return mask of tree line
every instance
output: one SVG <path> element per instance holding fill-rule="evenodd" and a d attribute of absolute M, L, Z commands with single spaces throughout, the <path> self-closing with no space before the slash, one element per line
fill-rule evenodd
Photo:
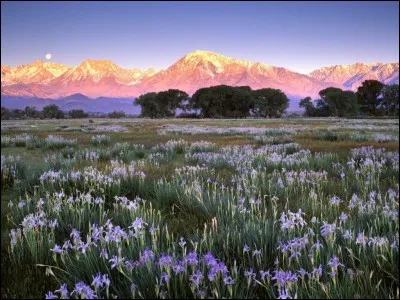
<path fill-rule="evenodd" d="M 64 111 L 60 110 L 58 106 L 54 104 L 42 107 L 44 108 L 40 111 L 32 106 L 28 106 L 23 109 L 8 109 L 4 107 L 1 107 L 1 120 L 20 119 L 56 119 L 73 118 L 71 119 L 85 118 L 90 115 L 81 109 L 77 109 L 71 110 L 66 113 Z M 121 118 L 126 116 L 125 112 L 121 111 L 114 111 L 107 114 L 100 116 L 102 117 L 117 118 Z"/>
<path fill-rule="evenodd" d="M 289 105 L 289 99 L 280 89 L 265 88 L 253 90 L 248 86 L 240 86 L 236 87 L 224 85 L 219 85 L 198 89 L 191 97 L 185 92 L 178 89 L 170 89 L 166 91 L 146 93 L 135 99 L 133 105 L 141 105 L 141 117 L 160 118 L 175 117 L 178 109 L 182 111 L 180 117 L 219 118 L 243 118 L 248 117 L 271 118 L 281 117 Z M 399 116 L 399 84 L 386 85 L 376 80 L 365 80 L 356 92 L 349 91 L 334 87 L 329 87 L 319 92 L 319 98 L 313 101 L 311 97 L 306 97 L 300 101 L 299 106 L 305 110 L 304 115 L 311 117 L 351 117 L 363 115 L 378 116 Z M 1 119 L 20 119 L 33 118 L 50 119 L 54 118 L 61 119 L 67 116 L 71 118 L 84 118 L 89 115 L 80 109 L 71 110 L 67 114 L 60 110 L 58 106 L 53 104 L 44 107 L 42 111 L 38 111 L 33 107 L 27 107 L 23 110 L 1 108 Z M 114 111 L 101 117 L 120 118 L 127 116 L 123 111 Z"/>
<path fill-rule="evenodd" d="M 305 98 L 300 101 L 299 106 L 305 109 L 305 115 L 311 117 L 326 117 L 330 116 L 341 117 L 350 117 L 362 115 L 375 116 L 399 116 L 399 84 L 386 85 L 376 80 L 365 80 L 356 92 L 348 91 L 344 91 L 339 88 L 331 87 L 324 89 L 319 92 L 319 99 L 315 100 L 316 106 L 310 96 Z"/>
<path fill-rule="evenodd" d="M 143 94 L 135 100 L 134 105 L 141 105 L 141 117 L 160 118 L 175 116 L 177 109 L 181 109 L 186 114 L 203 118 L 244 118 L 249 116 L 260 117 L 280 117 L 289 105 L 289 99 L 281 90 L 268 88 L 253 90 L 248 86 L 243 86 L 235 87 L 224 85 L 220 85 L 198 89 L 190 98 L 186 92 L 176 89 L 169 89 L 168 91 L 154 92 Z"/>

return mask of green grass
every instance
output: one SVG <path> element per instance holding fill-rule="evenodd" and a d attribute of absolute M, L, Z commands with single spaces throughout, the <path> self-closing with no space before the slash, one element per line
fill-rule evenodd
<path fill-rule="evenodd" d="M 37 199 L 49 193 L 49 199 L 53 199 L 51 194 L 62 189 L 68 194 L 76 195 L 85 191 L 105 198 L 104 210 L 108 210 L 107 216 L 120 223 L 129 225 L 136 216 L 146 216 L 150 220 L 157 220 L 161 230 L 156 249 L 160 252 L 173 251 L 171 243 L 180 237 L 199 243 L 198 250 L 212 249 L 228 266 L 239 266 L 238 273 L 243 274 L 245 266 L 252 266 L 257 269 L 273 267 L 277 242 L 305 234 L 300 230 L 296 230 L 287 235 L 279 228 L 280 213 L 287 210 L 296 211 L 300 207 L 309 214 L 333 222 L 335 213 L 327 203 L 332 195 L 336 195 L 347 203 L 354 192 L 367 195 L 371 190 L 384 192 L 398 184 L 398 171 L 389 166 L 370 178 L 362 173 L 358 178 L 346 165 L 351 149 L 363 146 L 383 147 L 391 151 L 398 151 L 399 145 L 394 142 L 384 142 L 336 140 L 319 136 L 316 129 L 326 130 L 328 126 L 337 124 L 336 120 L 269 119 L 263 120 L 194 120 L 176 119 L 154 120 L 126 119 L 117 120 L 95 119 L 93 126 L 118 124 L 126 127 L 129 132 L 81 132 L 56 130 L 60 126 L 70 128 L 89 123 L 85 120 L 2 121 L 2 125 L 38 126 L 20 130 L 11 129 L 2 131 L 2 136 L 27 133 L 43 139 L 50 135 L 58 135 L 68 139 L 78 139 L 77 147 L 60 149 L 13 147 L 2 148 L 2 155 L 21 156 L 20 182 L 11 187 L 2 186 L 1 206 L 2 276 L 1 296 L 5 298 L 43 298 L 46 291 L 58 289 L 59 284 L 53 276 L 47 276 L 45 267 L 36 266 L 36 261 L 21 249 L 21 261 L 9 253 L 10 241 L 8 234 L 10 229 L 21 223 L 23 216 L 8 208 L 7 204 L 10 200 L 16 205 L 20 199 Z M 217 164 L 208 164 L 208 169 L 195 174 L 184 173 L 181 177 L 174 170 L 188 165 L 185 155 L 189 151 L 184 148 L 173 149 L 166 158 L 158 159 L 159 164 L 148 162 L 148 156 L 156 152 L 153 147 L 171 140 L 183 139 L 189 143 L 202 140 L 217 144 L 216 152 L 220 153 L 222 147 L 238 145 L 264 146 L 264 142 L 255 140 L 253 136 L 242 134 L 175 134 L 159 135 L 158 130 L 168 124 L 225 127 L 252 126 L 270 128 L 288 127 L 301 125 L 308 126 L 308 130 L 284 137 L 288 141 L 292 140 L 312 152 L 305 162 L 293 165 L 271 163 L 268 159 L 271 154 L 261 156 L 254 159 L 252 168 L 257 169 L 256 175 L 245 174 L 229 163 Z M 346 280 L 343 273 L 334 285 L 324 276 L 325 286 L 306 284 L 298 289 L 298 298 L 364 296 L 375 298 L 391 296 L 398 299 L 398 272 L 392 265 L 398 263 L 398 254 L 360 253 L 350 254 L 359 250 L 352 245 L 344 248 L 344 241 L 339 236 L 335 242 L 323 240 L 325 252 L 320 260 L 328 261 L 334 253 L 348 266 L 376 273 L 363 275 L 354 282 Z M 83 170 L 91 165 L 106 174 L 110 168 L 110 160 L 119 160 L 127 164 L 134 161 L 136 170 L 143 171 L 147 176 L 142 180 L 130 178 L 110 187 L 105 187 L 80 183 L 75 186 L 69 183 L 60 183 L 59 187 L 39 183 L 38 177 L 46 170 Z M 149 273 L 141 273 L 125 276 L 117 270 L 111 271 L 92 253 L 87 254 L 88 260 L 78 261 L 73 257 L 67 257 L 65 262 L 53 262 L 49 251 L 38 250 L 46 262 L 67 270 L 68 276 L 53 269 L 59 279 L 72 283 L 72 278 L 85 279 L 90 284 L 95 271 L 100 269 L 111 273 L 113 280 L 120 280 L 120 286 L 115 286 L 111 293 L 127 297 L 128 276 L 140 285 L 146 283 L 153 284 L 155 270 Z M 65 211 L 60 212 L 63 222 L 55 237 L 61 243 L 68 237 L 73 223 L 84 232 L 88 231 L 89 223 L 103 218 L 97 209 L 82 206 L 79 215 Z M 275 184 L 279 177 L 285 178 L 286 174 L 283 168 L 299 172 L 303 170 L 327 171 L 327 180 L 318 181 L 316 186 L 306 183 L 280 188 Z M 394 230 L 398 225 L 383 221 L 377 216 L 358 218 L 354 215 L 351 224 L 356 230 L 364 230 L 383 235 Z M 231 292 L 222 287 L 219 293 L 238 298 L 249 297 L 274 298 L 277 291 L 268 284 L 266 289 L 262 285 L 249 289 L 243 281 Z M 125 196 L 132 200 L 139 195 L 151 208 L 140 208 L 140 214 L 130 214 L 111 205 L 114 196 Z M 248 217 L 237 213 L 233 206 L 241 196 L 263 198 L 261 208 L 253 209 Z M 99 161 L 78 160 L 68 161 L 65 157 L 85 150 L 98 152 L 102 155 Z M 251 257 L 243 256 L 243 243 L 259 247 L 265 255 L 260 262 Z M 115 143 L 143 144 L 146 149 L 127 148 L 124 153 L 112 150 Z M 108 145 L 92 145 L 91 137 L 98 134 L 105 134 L 111 137 Z M 191 291 L 182 289 L 179 295 L 179 283 L 174 281 L 175 288 L 170 287 L 170 295 L 192 297 Z M 228 189 L 222 191 L 205 182 L 207 178 L 214 178 Z M 122 247 L 124 252 L 138 255 L 140 247 L 129 244 Z M 232 178 L 243 178 L 245 185 L 242 192 L 236 190 Z M 345 180 L 340 180 L 339 171 L 331 163 L 339 161 L 346 174 Z M 286 267 L 312 267 L 309 261 L 302 260 Z M 312 188 L 318 194 L 318 201 L 309 199 Z M 55 155 L 54 161 L 44 162 L 43 157 Z M 160 296 L 154 291 L 146 290 L 146 296 Z M 283 155 L 292 155 L 298 149 L 288 149 Z M 321 157 L 313 156 L 318 152 L 333 154 Z M 214 218 L 218 219 L 218 231 L 213 226 Z M 358 133 L 345 128 L 340 133 Z M 240 166 L 244 157 L 233 162 Z M 202 193 L 197 192 L 196 185 L 202 186 Z M 279 137 L 274 137 L 273 144 L 279 143 Z M 141 242 L 150 243 L 148 235 Z M 372 261 L 357 261 L 366 258 Z M 182 185 L 182 180 L 186 181 L 188 185 Z"/>

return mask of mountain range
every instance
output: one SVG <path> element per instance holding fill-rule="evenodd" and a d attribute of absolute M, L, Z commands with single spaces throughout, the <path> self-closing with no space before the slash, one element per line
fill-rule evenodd
<path fill-rule="evenodd" d="M 297 99 L 307 96 L 316 97 L 321 89 L 332 86 L 348 90 L 356 90 L 365 79 L 375 79 L 387 84 L 399 83 L 399 63 L 358 63 L 351 65 L 339 65 L 320 68 L 308 74 L 301 74 L 288 69 L 267 64 L 228 57 L 214 52 L 197 50 L 187 54 L 165 70 L 145 69 L 124 69 L 109 60 L 98 60 L 88 59 L 73 67 L 53 62 L 45 62 L 38 60 L 31 64 L 12 67 L 1 65 L 1 89 L 2 103 L 6 96 L 25 98 L 43 98 L 60 99 L 78 93 L 91 98 L 105 97 L 114 98 L 134 98 L 144 93 L 175 88 L 185 91 L 191 96 L 198 88 L 223 84 L 234 86 L 242 86 L 247 85 L 254 89 L 267 87 L 281 89 L 292 99 Z"/>

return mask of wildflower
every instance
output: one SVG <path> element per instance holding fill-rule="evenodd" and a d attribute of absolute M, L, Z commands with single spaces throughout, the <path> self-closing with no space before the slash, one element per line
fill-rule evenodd
<path fill-rule="evenodd" d="M 55 253 L 63 253 L 63 249 L 58 245 L 57 244 L 51 249 L 49 250 Z"/>
<path fill-rule="evenodd" d="M 189 280 L 190 279 L 197 287 L 199 285 L 202 278 L 204 278 L 204 276 L 203 276 L 201 271 L 197 270 L 190 276 Z"/>
<path fill-rule="evenodd" d="M 368 240 L 368 238 L 364 236 L 364 233 L 363 232 L 359 232 L 356 240 L 356 244 L 359 244 L 366 245 L 366 244 Z"/>
<path fill-rule="evenodd" d="M 318 278 L 322 276 L 322 264 L 320 264 L 318 268 L 316 268 L 314 267 L 311 273 L 312 275 L 317 277 Z"/>
<path fill-rule="evenodd" d="M 49 220 L 48 222 L 48 226 L 49 228 L 53 228 L 58 227 L 58 220 L 56 219 L 52 220 L 54 221 Z"/>
<path fill-rule="evenodd" d="M 155 233 L 158 229 L 158 227 L 156 227 L 152 226 L 149 230 L 149 231 L 153 236 Z"/>
<path fill-rule="evenodd" d="M 349 207 L 352 208 L 354 208 L 358 202 L 359 200 L 358 196 L 355 194 L 353 194 L 349 203 Z"/>
<path fill-rule="evenodd" d="M 341 199 L 336 196 L 334 196 L 330 199 L 330 203 L 333 205 L 339 205 L 341 201 Z"/>
<path fill-rule="evenodd" d="M 137 217 L 133 223 L 132 221 L 132 225 L 127 228 L 134 228 L 135 231 L 137 231 L 143 228 L 144 225 L 147 225 L 147 223 L 145 223 L 141 217 Z"/>
<path fill-rule="evenodd" d="M 184 272 L 185 269 L 184 264 L 182 261 L 176 261 L 174 265 L 172 267 L 173 271 L 174 269 L 175 274 L 178 274 Z"/>
<path fill-rule="evenodd" d="M 292 299 L 292 298 L 289 294 L 285 288 L 281 288 L 283 289 L 279 289 L 279 294 L 278 299 Z"/>
<path fill-rule="evenodd" d="M 127 261 L 123 264 L 131 270 L 135 268 L 135 267 L 139 265 L 139 262 L 137 261 L 136 261 L 131 260 Z"/>
<path fill-rule="evenodd" d="M 25 206 L 26 204 L 24 200 L 22 200 L 18 203 L 18 207 L 21 208 Z"/>
<path fill-rule="evenodd" d="M 235 281 L 235 279 L 234 279 L 229 276 L 227 277 L 225 277 L 224 280 L 224 284 L 227 285 L 233 285 Z"/>
<path fill-rule="evenodd" d="M 291 250 L 291 254 L 289 258 L 290 259 L 295 258 L 301 256 L 301 253 L 299 251 L 291 249 L 293 250 Z"/>
<path fill-rule="evenodd" d="M 104 203 L 104 200 L 102 198 L 98 197 L 96 197 L 94 201 L 97 205 L 98 204 Z"/>
<path fill-rule="evenodd" d="M 160 283 L 161 285 L 163 281 L 166 283 L 168 283 L 170 279 L 171 275 L 167 274 L 169 273 L 163 272 L 160 279 Z"/>
<path fill-rule="evenodd" d="M 343 211 L 339 217 L 340 222 L 344 222 L 348 219 L 348 215 L 345 213 Z"/>
<path fill-rule="evenodd" d="M 191 265 L 196 265 L 198 264 L 197 253 L 193 251 L 189 253 L 184 257 L 183 261 L 188 264 Z"/>
<path fill-rule="evenodd" d="M 262 255 L 261 250 L 257 250 L 257 249 L 253 251 L 253 256 L 258 255 L 262 256 L 260 255 Z"/>
<path fill-rule="evenodd" d="M 284 285 L 288 282 L 296 282 L 297 280 L 297 276 L 290 271 L 284 272 L 286 271 L 279 270 L 281 271 L 275 271 L 275 275 L 272 279 L 272 280 L 276 280 L 277 282 L 276 284 L 281 287 L 286 286 Z"/>
<path fill-rule="evenodd" d="M 106 284 L 106 287 L 109 287 L 110 283 L 110 280 L 107 274 L 103 274 L 102 278 L 102 282 L 105 286 Z"/>
<path fill-rule="evenodd" d="M 204 290 L 198 290 L 196 293 L 196 295 L 200 297 L 204 297 L 206 293 Z"/>
<path fill-rule="evenodd" d="M 265 277 L 267 277 L 268 281 L 271 277 L 271 275 L 269 270 L 267 271 L 260 270 L 260 272 L 259 270 L 261 276 L 261 280 L 264 280 Z"/>
<path fill-rule="evenodd" d="M 80 232 L 74 228 L 73 228 L 71 233 L 70 236 L 70 237 L 72 236 L 75 242 L 76 241 L 80 241 L 81 237 L 80 236 Z"/>
<path fill-rule="evenodd" d="M 316 194 L 314 189 L 313 188 L 310 192 L 310 198 L 313 200 L 317 200 L 317 194 Z"/>
<path fill-rule="evenodd" d="M 243 248 L 244 253 L 245 252 L 249 252 L 250 250 L 250 248 L 246 243 Z"/>
<path fill-rule="evenodd" d="M 352 239 L 352 235 L 349 230 L 345 230 L 347 231 L 343 234 L 343 238 L 346 239 Z"/>
<path fill-rule="evenodd" d="M 393 241 L 394 242 L 390 245 L 390 249 L 391 248 L 395 250 L 398 250 L 398 246 L 396 242 L 397 241 Z"/>
<path fill-rule="evenodd" d="M 323 246 L 320 241 L 319 239 L 318 239 L 315 244 L 311 247 L 311 249 L 315 249 L 314 248 L 318 250 L 319 248 L 323 248 Z"/>
<path fill-rule="evenodd" d="M 116 266 L 121 264 L 123 262 L 124 258 L 121 258 L 115 255 L 108 261 L 111 262 L 112 262 L 111 269 L 115 268 Z"/>
<path fill-rule="evenodd" d="M 104 249 L 101 250 L 100 257 L 107 259 L 108 259 L 108 254 L 107 249 L 102 248 Z"/>
<path fill-rule="evenodd" d="M 69 293 L 67 288 L 67 284 L 62 284 L 58 290 L 55 290 L 55 293 L 60 293 L 60 299 L 69 299 Z"/>
<path fill-rule="evenodd" d="M 70 241 L 71 240 L 67 240 L 63 245 L 63 247 L 62 245 L 63 250 L 70 248 L 72 249 L 73 246 L 72 245 Z"/>
<path fill-rule="evenodd" d="M 244 276 L 248 278 L 249 279 L 255 279 L 256 275 L 256 273 L 254 273 L 253 268 L 248 269 L 250 270 L 244 272 Z"/>
<path fill-rule="evenodd" d="M 322 222 L 324 223 L 321 227 L 321 232 L 322 236 L 327 236 L 333 233 L 336 229 L 336 223 L 334 223 L 330 224 L 324 221 Z"/>
<path fill-rule="evenodd" d="M 328 264 L 332 269 L 336 270 L 338 266 L 344 266 L 344 265 L 340 263 L 339 258 L 335 255 L 329 260 Z"/>
<path fill-rule="evenodd" d="M 84 289 L 87 285 L 84 282 L 80 281 L 78 282 L 77 282 L 74 289 L 71 293 L 71 296 L 73 293 L 82 294 L 84 290 Z"/>
<path fill-rule="evenodd" d="M 299 270 L 298 269 L 298 274 L 299 272 L 300 276 L 304 277 L 305 275 L 309 275 L 309 273 L 305 270 L 302 268 Z"/>
<path fill-rule="evenodd" d="M 155 256 L 153 251 L 149 249 L 146 248 L 141 255 L 139 261 L 141 263 L 145 263 L 149 260 L 153 259 L 154 257 Z"/>
<path fill-rule="evenodd" d="M 17 234 L 21 233 L 20 232 L 20 229 L 11 229 L 9 234 L 10 238 L 11 238 L 10 243 L 12 247 L 16 245 L 17 244 L 18 238 Z"/>
<path fill-rule="evenodd" d="M 58 299 L 58 295 L 57 297 L 55 294 L 54 295 L 52 291 L 50 291 L 46 294 L 45 299 Z"/>
<path fill-rule="evenodd" d="M 96 289 L 101 288 L 103 284 L 102 279 L 100 271 L 95 277 L 93 275 L 92 278 L 93 278 L 92 285 L 95 286 Z"/>
<path fill-rule="evenodd" d="M 305 215 L 304 214 L 300 208 L 297 213 L 293 213 L 289 210 L 287 213 L 283 212 L 282 211 L 280 219 L 281 223 L 281 229 L 293 229 L 297 227 L 302 227 L 306 225 L 308 225 L 307 224 L 301 215 Z"/>
<path fill-rule="evenodd" d="M 208 278 L 211 282 L 212 281 L 217 277 L 217 270 L 215 268 L 211 268 L 208 274 Z"/>
<path fill-rule="evenodd" d="M 203 254 L 203 261 L 209 266 L 211 266 L 217 263 L 217 260 L 216 260 L 211 252 L 207 252 L 204 256 Z"/>
<path fill-rule="evenodd" d="M 162 266 L 167 266 L 167 267 L 171 265 L 173 261 L 173 258 L 170 256 L 166 254 L 162 254 L 160 258 L 159 259 L 159 265 Z"/>
<path fill-rule="evenodd" d="M 368 243 L 369 246 L 371 246 L 371 244 L 377 247 L 381 247 L 388 244 L 389 242 L 387 238 L 385 237 L 371 237 L 369 242 Z"/>

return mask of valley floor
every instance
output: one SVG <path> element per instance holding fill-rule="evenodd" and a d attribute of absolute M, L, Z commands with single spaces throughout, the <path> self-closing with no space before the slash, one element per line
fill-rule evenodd
<path fill-rule="evenodd" d="M 327 118 L 214 120 L 210 119 L 98 119 L 1 121 L 1 182 L 2 298 L 83 298 L 241 298 L 399 298 L 399 220 L 399 119 L 343 119 Z"/>

